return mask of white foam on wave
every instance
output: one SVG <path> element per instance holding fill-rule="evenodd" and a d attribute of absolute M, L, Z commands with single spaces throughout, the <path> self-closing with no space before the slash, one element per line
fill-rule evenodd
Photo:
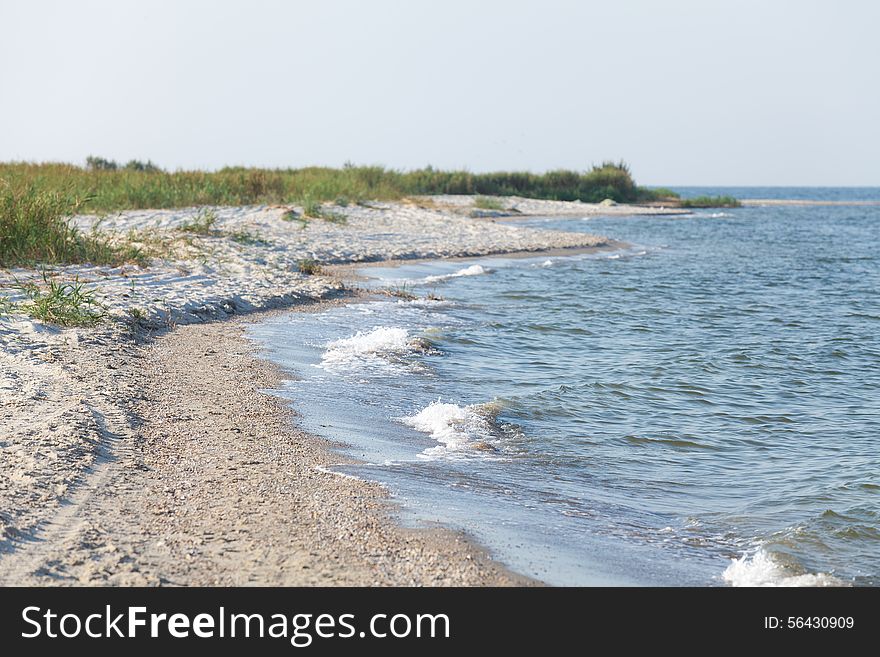
<path fill-rule="evenodd" d="M 422 454 L 427 457 L 443 455 L 458 451 L 475 449 L 490 452 L 496 451 L 489 441 L 493 436 L 494 418 L 498 411 L 497 404 L 462 405 L 438 401 L 433 402 L 413 416 L 398 418 L 401 422 L 421 432 L 428 434 L 441 445 L 425 450 Z"/>
<path fill-rule="evenodd" d="M 731 213 L 720 211 L 716 212 L 693 212 L 688 215 L 682 215 L 686 218 L 688 217 L 699 218 L 719 218 L 730 217 L 735 216 Z"/>
<path fill-rule="evenodd" d="M 373 360 L 383 357 L 404 354 L 414 349 L 408 332 L 405 328 L 381 326 L 366 332 L 359 331 L 353 336 L 329 342 L 322 357 L 322 365 L 347 365 L 358 361 Z"/>
<path fill-rule="evenodd" d="M 478 264 L 474 264 L 449 274 L 428 276 L 421 280 L 425 283 L 433 283 L 440 282 L 454 278 L 469 276 L 481 275 L 489 273 L 488 269 Z"/>
<path fill-rule="evenodd" d="M 744 555 L 739 559 L 734 558 L 722 574 L 722 579 L 732 586 L 737 587 L 812 587 L 843 586 L 844 582 L 830 575 L 823 573 L 794 573 L 788 568 L 778 562 L 768 553 L 764 549 L 759 549 L 751 555 Z"/>

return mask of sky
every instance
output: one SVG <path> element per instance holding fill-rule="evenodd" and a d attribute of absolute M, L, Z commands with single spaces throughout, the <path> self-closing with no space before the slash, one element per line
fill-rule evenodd
<path fill-rule="evenodd" d="M 312 165 L 379 164 L 403 170 L 427 165 L 476 171 L 586 169 L 602 160 L 626 160 L 640 185 L 880 185 L 880 3 L 875 0 L 602 0 L 359 0 L 20 0 L 0 0 L 0 160 L 83 162 L 91 154 L 118 160 L 149 159 L 166 168 L 219 168 L 226 165 L 296 167 Z"/>

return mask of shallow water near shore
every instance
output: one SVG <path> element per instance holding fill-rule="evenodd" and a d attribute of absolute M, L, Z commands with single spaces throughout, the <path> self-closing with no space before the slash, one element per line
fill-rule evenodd
<path fill-rule="evenodd" d="M 620 251 L 565 257 L 505 258 L 419 263 L 364 269 L 370 285 L 415 293 L 418 300 L 381 296 L 367 302 L 275 317 L 250 329 L 269 357 L 296 373 L 280 393 L 290 398 L 306 430 L 350 445 L 344 450 L 364 464 L 339 466 L 337 471 L 384 482 L 398 501 L 405 523 L 438 522 L 467 530 L 511 568 L 555 585 L 811 585 L 880 583 L 880 449 L 880 210 L 870 207 L 752 207 L 701 211 L 680 217 L 544 218 L 521 220 L 518 225 L 602 234 L 632 245 Z"/>

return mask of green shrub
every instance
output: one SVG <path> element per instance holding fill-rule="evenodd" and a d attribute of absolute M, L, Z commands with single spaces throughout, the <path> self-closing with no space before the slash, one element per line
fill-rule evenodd
<path fill-rule="evenodd" d="M 308 259 L 303 259 L 298 262 L 298 268 L 300 272 L 306 275 L 315 275 L 321 273 L 321 268 L 318 262 L 314 259 L 306 258 Z"/>
<path fill-rule="evenodd" d="M 474 199 L 474 205 L 476 208 L 490 210 L 498 210 L 496 211 L 504 210 L 504 206 L 501 201 L 495 198 L 481 196 Z"/>
<path fill-rule="evenodd" d="M 736 208 L 741 206 L 739 200 L 731 196 L 726 195 L 724 196 L 701 196 L 689 199 L 681 199 L 680 206 L 684 208 Z"/>

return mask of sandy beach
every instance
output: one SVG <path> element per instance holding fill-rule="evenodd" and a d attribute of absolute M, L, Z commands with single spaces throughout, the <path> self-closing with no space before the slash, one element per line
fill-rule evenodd
<path fill-rule="evenodd" d="M 3 440 L 0 444 L 0 583 L 38 585 L 517 585 L 531 582 L 504 569 L 461 534 L 445 529 L 402 530 L 393 520 L 393 508 L 381 486 L 332 473 L 326 467 L 342 460 L 325 441 L 297 430 L 295 413 L 268 393 L 285 375 L 257 356 L 242 327 L 270 312 L 320 310 L 321 304 L 346 302 L 359 294 L 335 276 L 300 274 L 298 263 L 305 258 L 326 264 L 609 248 L 613 243 L 599 236 L 538 230 L 501 222 L 474 212 L 472 197 L 430 197 L 410 201 L 335 208 L 342 221 L 288 221 L 280 207 L 213 208 L 217 223 L 208 234 L 183 237 L 178 229 L 205 209 L 124 212 L 105 217 L 77 216 L 76 224 L 164 242 L 171 255 L 145 268 L 57 267 L 46 275 L 83 281 L 107 309 L 108 318 L 97 327 L 61 329 L 15 313 L 0 317 L 0 339 Z M 656 214 L 662 209 L 505 199 L 505 212 L 526 215 Z M 0 272 L 5 295 L 14 300 L 22 282 L 41 280 L 39 271 L 21 269 Z"/>

